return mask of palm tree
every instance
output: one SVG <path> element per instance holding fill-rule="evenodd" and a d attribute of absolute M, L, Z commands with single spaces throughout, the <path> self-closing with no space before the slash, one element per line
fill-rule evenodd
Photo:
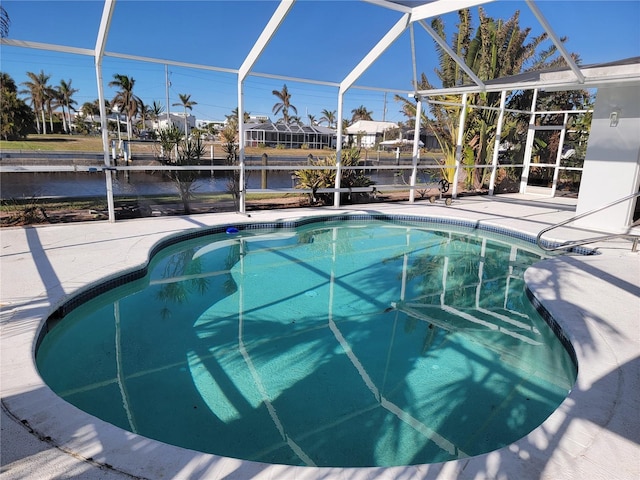
<path fill-rule="evenodd" d="M 84 116 L 92 116 L 99 115 L 100 111 L 98 105 L 97 106 L 95 102 L 86 102 L 81 106 L 80 111 Z"/>
<path fill-rule="evenodd" d="M 238 132 L 238 109 L 237 107 L 232 110 L 231 115 L 225 115 L 227 122 L 228 127 L 232 130 Z M 243 112 L 243 117 L 244 123 L 248 123 L 250 119 L 250 112 Z"/>
<path fill-rule="evenodd" d="M 282 111 L 283 123 L 288 124 L 290 123 L 291 119 L 289 115 L 289 108 L 297 115 L 297 108 L 291 104 L 291 95 L 288 91 L 287 85 L 285 83 L 281 91 L 275 90 L 272 91 L 272 94 L 278 98 L 279 102 L 274 105 L 272 111 L 276 115 Z"/>
<path fill-rule="evenodd" d="M 118 88 L 119 90 L 114 97 L 111 103 L 118 106 L 118 131 L 120 127 L 120 114 L 124 112 L 127 119 L 127 132 L 128 138 L 130 141 L 132 134 L 132 119 L 136 116 L 140 109 L 140 105 L 143 103 L 140 98 L 133 94 L 133 88 L 135 84 L 135 80 L 131 77 L 119 74 L 114 74 L 113 79 L 107 86 Z"/>
<path fill-rule="evenodd" d="M 18 90 L 12 77 L 8 73 L 0 72 L 0 95 L 2 108 L 0 108 L 0 137 L 4 140 L 15 140 L 25 138 L 33 126 L 35 119 L 32 109 L 28 106 L 24 100 L 18 98 Z"/>
<path fill-rule="evenodd" d="M 318 121 L 316 119 L 314 115 L 310 114 L 308 114 L 309 125 L 312 126 L 318 125 Z"/>
<path fill-rule="evenodd" d="M 146 119 L 151 116 L 151 113 L 152 107 L 143 103 L 141 103 L 139 112 L 140 116 L 140 123 L 138 123 L 138 126 L 139 130 L 145 130 L 146 128 Z"/>
<path fill-rule="evenodd" d="M 527 41 L 531 29 L 519 27 L 519 11 L 506 21 L 489 18 L 479 6 L 479 26 L 474 32 L 471 22 L 471 14 L 469 9 L 458 11 L 459 22 L 452 38 L 451 46 L 455 52 L 481 80 L 485 81 L 505 76 L 513 75 L 534 69 L 546 68 L 562 60 L 551 60 L 556 51 L 555 46 L 538 54 L 536 49 L 546 37 L 546 32 Z M 498 112 L 494 109 L 469 109 L 466 122 L 463 161 L 469 164 L 481 164 L 491 157 L 490 150 L 495 139 L 495 122 Z M 423 112 L 422 122 L 433 130 L 445 156 L 446 164 L 454 163 L 457 135 L 457 120 L 461 107 L 429 104 L 429 112 L 433 122 L 427 118 L 427 112 Z M 436 43 L 440 66 L 435 70 L 444 88 L 470 83 L 471 79 L 449 55 Z M 469 94 L 467 104 L 494 107 L 499 106 L 500 92 Z M 397 95 L 395 100 L 403 102 L 402 111 L 408 116 L 415 116 L 415 103 Z M 444 23 L 439 17 L 432 21 L 432 28 L 445 40 Z M 416 88 L 421 91 L 434 88 L 423 72 Z M 455 102 L 458 98 L 448 97 L 437 99 Z M 481 175 L 481 169 L 471 169 L 473 175 Z M 477 184 L 482 183 L 481 178 L 469 178 Z M 454 171 L 449 168 L 447 177 L 450 181 Z M 523 93 L 512 94 L 511 101 Z"/>
<path fill-rule="evenodd" d="M 51 88 L 51 99 L 49 103 L 51 107 L 50 114 L 50 119 L 52 118 L 53 110 L 60 107 L 62 111 L 61 118 L 63 126 L 62 130 L 64 133 L 68 133 L 67 124 L 67 119 L 65 113 L 66 112 L 63 98 L 58 86 Z M 60 115 L 56 110 L 56 116 Z M 53 133 L 53 124 L 51 127 Z"/>
<path fill-rule="evenodd" d="M 95 120 L 95 117 L 100 115 L 99 99 L 96 99 L 92 102 L 87 102 L 83 103 L 80 109 L 80 113 L 85 117 L 91 116 L 91 121 Z M 111 106 L 109 101 L 105 99 L 105 110 L 107 114 L 111 113 Z"/>
<path fill-rule="evenodd" d="M 357 121 L 360 120 L 372 120 L 372 112 L 366 109 L 366 108 L 363 104 L 355 109 L 352 110 L 352 123 Z"/>
<path fill-rule="evenodd" d="M 552 56 L 556 53 L 556 46 L 537 54 L 537 48 L 547 37 L 546 32 L 526 41 L 531 29 L 519 27 L 519 10 L 507 21 L 493 19 L 487 16 L 480 6 L 479 11 L 479 24 L 474 37 L 470 42 L 465 58 L 468 65 L 484 81 L 517 74 L 534 68 L 538 69 L 548 67 Z M 469 124 L 469 140 L 473 150 L 473 156 L 468 162 L 478 165 L 485 163 L 490 156 L 495 137 L 497 110 L 474 109 Z M 470 104 L 497 107 L 500 101 L 500 93 L 480 93 L 469 96 Z M 481 169 L 472 170 L 474 186 L 479 188 L 483 182 Z M 526 67 L 532 61 L 532 67 Z"/>
<path fill-rule="evenodd" d="M 26 72 L 31 81 L 21 82 L 28 88 L 23 90 L 19 93 L 25 93 L 30 96 L 34 111 L 36 115 L 37 130 L 43 134 L 47 134 L 46 127 L 45 112 L 46 102 L 51 90 L 48 84 L 48 82 L 51 76 L 46 74 L 42 71 L 38 74 L 31 72 Z M 42 124 L 42 128 L 41 130 L 38 114 L 41 114 Z"/>
<path fill-rule="evenodd" d="M 4 7 L 0 4 L 0 38 L 5 38 L 8 36 L 10 23 L 10 19 L 8 14 Z"/>
<path fill-rule="evenodd" d="M 320 123 L 325 122 L 326 122 L 329 128 L 333 128 L 334 125 L 336 121 L 336 111 L 330 111 L 324 108 L 321 112 L 322 116 L 319 120 Z"/>
<path fill-rule="evenodd" d="M 171 104 L 174 106 L 183 106 L 184 110 L 185 133 L 185 137 L 189 136 L 188 135 L 188 127 L 187 114 L 187 110 L 192 110 L 192 107 L 198 103 L 190 100 L 191 94 L 179 94 L 180 102 Z"/>
<path fill-rule="evenodd" d="M 157 101 L 154 100 L 152 104 L 149 109 L 149 114 L 150 118 L 154 123 L 154 130 L 158 130 L 158 121 L 160 117 L 164 111 L 164 106 Z"/>
<path fill-rule="evenodd" d="M 161 147 L 162 155 L 160 159 L 165 165 L 181 166 L 185 166 L 197 164 L 198 160 L 204 155 L 204 148 L 199 137 L 192 141 L 189 138 L 181 139 L 182 134 L 179 128 L 173 125 L 171 125 L 158 131 L 159 141 Z M 174 182 L 177 188 L 183 204 L 185 214 L 191 213 L 190 206 L 190 201 L 193 197 L 194 183 L 198 177 L 198 172 L 194 170 L 169 170 L 167 174 Z"/>
<path fill-rule="evenodd" d="M 71 130 L 71 120 L 70 113 L 73 105 L 78 103 L 72 99 L 73 94 L 77 93 L 79 91 L 71 87 L 72 82 L 71 78 L 68 82 L 64 80 L 60 80 L 60 85 L 56 88 L 58 93 L 58 97 L 62 107 L 63 113 L 63 122 L 65 125 L 65 129 L 69 134 Z M 65 122 L 65 106 L 67 110 L 67 116 L 68 122 Z"/>
<path fill-rule="evenodd" d="M 54 133 L 53 114 L 53 110 L 60 105 L 59 98 L 56 89 L 49 86 L 46 91 L 46 95 L 45 104 L 49 119 L 50 129 L 51 133 Z"/>

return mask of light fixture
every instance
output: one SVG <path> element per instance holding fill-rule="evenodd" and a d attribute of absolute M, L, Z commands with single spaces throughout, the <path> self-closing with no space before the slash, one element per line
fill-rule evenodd
<path fill-rule="evenodd" d="M 612 111 L 609 118 L 610 118 L 610 127 L 617 127 L 619 120 L 619 111 L 617 110 L 613 110 L 615 111 Z"/>

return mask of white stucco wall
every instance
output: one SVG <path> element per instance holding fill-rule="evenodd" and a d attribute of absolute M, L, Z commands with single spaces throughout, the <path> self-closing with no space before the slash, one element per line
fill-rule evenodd
<path fill-rule="evenodd" d="M 598 88 L 593 117 L 584 165 L 577 207 L 577 215 L 589 211 L 638 191 L 640 184 L 640 84 L 632 86 Z M 577 221 L 576 225 L 593 228 L 609 232 L 621 232 L 626 230 L 632 219 L 634 202 L 630 201 L 606 209 Z M 611 116 L 616 111 L 618 116 L 617 126 L 612 124 Z"/>

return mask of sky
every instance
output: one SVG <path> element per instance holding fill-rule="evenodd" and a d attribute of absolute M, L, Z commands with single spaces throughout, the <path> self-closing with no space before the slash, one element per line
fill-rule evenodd
<path fill-rule="evenodd" d="M 105 51 L 231 69 L 239 68 L 279 3 L 271 0 L 195 1 L 117 0 Z M 400 18 L 402 14 L 367 2 L 347 0 L 298 0 L 251 72 L 340 83 Z M 565 44 L 569 52 L 578 54 L 583 65 L 605 62 L 640 56 L 640 0 L 538 0 L 536 4 L 558 36 L 569 37 Z M 171 105 L 179 102 L 179 94 L 188 94 L 196 104 L 191 112 L 199 120 L 222 120 L 237 107 L 237 75 L 230 73 L 105 57 L 103 62 L 105 97 L 111 100 L 117 91 L 107 85 L 115 73 L 126 75 L 135 79 L 134 93 L 147 104 L 157 101 L 166 107 L 166 90 L 169 83 L 169 109 L 181 112 L 183 108 Z M 101 0 L 61 1 L 1 0 L 11 20 L 8 38 L 18 40 L 94 49 L 103 8 Z M 362 105 L 372 112 L 374 120 L 405 121 L 394 95 L 407 96 L 413 77 L 410 36 L 407 30 L 356 82 L 356 86 L 373 87 L 377 90 L 352 87 L 345 96 L 344 116 L 350 119 L 352 110 Z M 0 50 L 0 71 L 9 74 L 19 86 L 28 79 L 26 72 L 46 73 L 52 86 L 71 80 L 78 108 L 98 97 L 93 57 L 1 45 Z M 244 106 L 248 113 L 278 119 L 271 110 L 278 99 L 271 93 L 286 84 L 298 115 L 308 124 L 308 114 L 320 119 L 322 110 L 337 111 L 337 87 L 251 75 L 245 82 Z M 506 19 L 520 11 L 520 27 L 531 27 L 530 39 L 544 31 L 524 1 L 503 0 L 482 6 L 490 17 Z M 425 72 L 432 83 L 438 84 L 434 71 L 438 63 L 433 41 L 422 27 L 416 26 L 414 30 L 417 74 Z M 448 38 L 455 29 L 458 16 L 454 13 L 443 16 Z M 477 8 L 472 8 L 473 22 L 477 26 Z"/>

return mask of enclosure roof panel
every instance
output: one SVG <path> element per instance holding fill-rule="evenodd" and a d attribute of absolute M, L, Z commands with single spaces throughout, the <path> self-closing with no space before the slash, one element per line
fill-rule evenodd
<path fill-rule="evenodd" d="M 424 73 L 433 86 L 436 93 L 442 90 L 436 70 L 440 68 L 440 53 L 430 29 L 432 20 L 439 18 L 445 27 L 445 43 L 450 44 L 459 23 L 458 9 L 470 8 L 475 28 L 481 7 L 491 18 L 506 20 L 519 11 L 521 28 L 531 28 L 530 39 L 545 32 L 549 35 L 538 47 L 545 51 L 569 31 L 566 52 L 575 53 L 590 67 L 581 67 L 579 61 L 554 75 L 548 71 L 454 87 L 449 93 L 521 88 L 573 89 L 636 81 L 632 65 L 621 71 L 604 65 L 585 73 L 584 69 L 611 61 L 611 52 L 620 52 L 619 58 L 640 55 L 639 31 L 619 26 L 634 15 L 620 17 L 614 4 L 632 12 L 637 2 L 583 2 L 578 9 L 592 13 L 580 19 L 580 29 L 565 20 L 576 12 L 576 3 L 564 1 L 415 0 L 273 1 L 146 1 L 112 0 L 86 2 L 2 0 L 2 4 L 12 18 L 8 38 L 1 38 L 3 70 L 20 84 L 27 80 L 27 72 L 44 72 L 53 84 L 72 78 L 78 106 L 97 98 L 95 57 L 98 45 L 105 45 L 102 60 L 105 99 L 112 100 L 116 90 L 108 85 L 115 74 L 125 74 L 136 79 L 135 93 L 148 105 L 157 100 L 170 105 L 176 102 L 179 94 L 190 94 L 197 103 L 192 113 L 199 118 L 222 119 L 238 106 L 238 80 L 245 83 L 244 110 L 256 115 L 271 115 L 274 100 L 272 93 L 287 85 L 294 105 L 303 112 L 322 117 L 322 110 L 336 111 L 338 91 L 345 93 L 345 113 L 363 104 L 378 119 L 405 121 L 404 113 L 393 102 L 393 95 L 414 95 L 416 81 Z M 113 13 L 105 29 L 101 31 L 101 14 L 107 4 Z M 599 12 L 612 17 L 607 23 L 596 21 Z M 165 100 L 168 83 L 170 100 Z M 591 49 L 581 48 L 585 40 Z M 593 37 L 603 40 L 595 45 Z"/>
<path fill-rule="evenodd" d="M 311 126 L 307 125 L 290 124 L 267 122 L 263 122 L 261 123 L 249 123 L 245 124 L 245 130 L 272 132 L 274 133 L 303 134 L 317 134 L 334 135 L 336 130 L 327 127 L 316 125 Z"/>
<path fill-rule="evenodd" d="M 477 85 L 469 84 L 458 87 L 443 89 L 423 90 L 418 93 L 428 96 L 479 91 L 525 90 L 537 88 L 546 91 L 591 88 L 595 88 L 607 85 L 640 85 L 640 56 L 603 63 L 581 66 L 580 68 L 584 76 L 584 82 L 579 82 L 569 67 L 559 67 L 522 73 L 517 75 L 499 78 L 485 82 L 485 89 L 479 89 Z"/>

